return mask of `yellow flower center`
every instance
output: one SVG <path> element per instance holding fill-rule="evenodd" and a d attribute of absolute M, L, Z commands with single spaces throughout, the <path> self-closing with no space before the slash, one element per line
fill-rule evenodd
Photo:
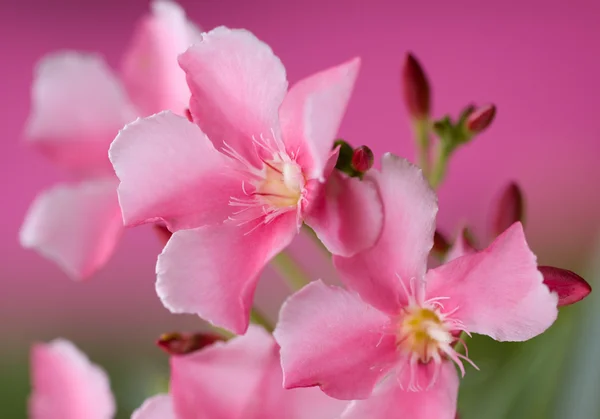
<path fill-rule="evenodd" d="M 292 161 L 285 162 L 279 161 L 270 161 L 265 163 L 264 170 L 264 179 L 256 187 L 256 194 L 264 198 L 267 203 L 273 207 L 278 208 L 295 207 L 300 199 L 305 185 L 305 179 L 299 165 Z"/>
<path fill-rule="evenodd" d="M 406 351 L 417 356 L 421 362 L 428 363 L 432 357 L 442 351 L 442 347 L 445 347 L 452 343 L 453 338 L 448 325 L 442 319 L 435 309 L 417 307 L 407 307 L 404 314 L 399 323 L 397 338 L 397 345 Z"/>

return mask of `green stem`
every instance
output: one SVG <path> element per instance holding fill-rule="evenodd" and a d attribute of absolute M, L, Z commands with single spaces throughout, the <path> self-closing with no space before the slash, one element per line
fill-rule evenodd
<path fill-rule="evenodd" d="M 236 336 L 235 334 L 225 329 L 214 326 L 211 325 L 211 330 L 226 340 L 228 340 Z"/>
<path fill-rule="evenodd" d="M 436 159 L 429 177 L 430 184 L 433 189 L 437 189 L 444 179 L 447 170 L 448 160 L 450 152 L 447 148 L 440 144 L 438 150 Z"/>
<path fill-rule="evenodd" d="M 250 314 L 250 320 L 252 323 L 260 325 L 264 327 L 268 332 L 273 332 L 274 328 L 271 322 L 267 319 L 265 315 L 260 312 L 256 307 L 253 307 Z"/>
<path fill-rule="evenodd" d="M 283 251 L 274 257 L 271 262 L 273 268 L 286 280 L 292 291 L 296 291 L 307 285 L 310 281 L 307 274 L 306 275 L 302 268 L 290 255 Z"/>
<path fill-rule="evenodd" d="M 417 145 L 418 159 L 418 163 L 422 170 L 425 177 L 428 178 L 430 171 L 430 138 L 429 134 L 430 129 L 429 127 L 430 125 L 428 119 L 414 121 L 415 122 L 413 126 L 416 141 Z"/>

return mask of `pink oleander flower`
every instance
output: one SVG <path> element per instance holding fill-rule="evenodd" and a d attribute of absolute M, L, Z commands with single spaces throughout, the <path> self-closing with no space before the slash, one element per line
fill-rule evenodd
<path fill-rule="evenodd" d="M 201 350 L 190 354 L 171 357 L 171 374 L 170 393 L 158 395 L 149 399 L 132 415 L 133 419 L 335 419 L 343 411 L 347 403 L 327 396 L 317 389 L 306 389 L 286 390 L 282 388 L 282 373 L 280 364 L 278 347 L 271 335 L 262 328 L 252 325 L 244 336 L 234 338 L 227 342 L 217 342 Z"/>
<path fill-rule="evenodd" d="M 26 129 L 27 142 L 75 177 L 77 182 L 59 184 L 40 194 L 30 207 L 20 233 L 20 243 L 27 248 L 32 248 L 55 262 L 74 279 L 86 278 L 103 265 L 111 256 L 123 228 L 116 190 L 118 183 L 107 156 L 109 146 L 120 128 L 140 115 L 147 115 L 167 109 L 183 114 L 188 105 L 190 93 L 183 74 L 176 61 L 177 54 L 184 51 L 199 35 L 199 31 L 186 20 L 184 12 L 177 4 L 166 1 L 153 1 L 152 12 L 140 21 L 131 44 L 125 55 L 120 80 L 98 55 L 75 52 L 61 52 L 48 55 L 38 64 L 32 91 L 32 110 Z"/>
<path fill-rule="evenodd" d="M 345 419 L 371 418 L 454 419 L 459 381 L 454 364 L 464 373 L 463 360 L 473 365 L 471 359 L 454 349 L 461 332 L 484 334 L 501 341 L 525 341 L 545 331 L 557 317 L 557 296 L 544 285 L 533 254 L 527 245 L 521 224 L 516 222 L 483 251 L 461 257 L 437 268 L 426 271 L 426 262 L 433 243 L 437 205 L 436 197 L 419 169 L 392 155 L 385 155 L 381 172 L 370 171 L 368 176 L 377 184 L 384 208 L 384 223 L 381 235 L 373 247 L 348 258 L 335 256 L 334 263 L 349 290 L 315 281 L 295 294 L 283 305 L 274 335 L 280 345 L 285 388 L 319 385 L 326 394 L 341 399 L 355 399 L 341 417 Z"/>
<path fill-rule="evenodd" d="M 269 47 L 247 31 L 220 27 L 203 35 L 202 40 L 180 56 L 179 63 L 185 72 L 192 95 L 190 105 L 192 123 L 186 118 L 164 112 L 128 125 L 119 133 L 108 153 L 120 180 L 119 197 L 125 223 L 130 226 L 160 220 L 174 233 L 159 258 L 157 266 L 157 292 L 164 305 L 173 312 L 195 313 L 217 325 L 241 334 L 246 330 L 257 280 L 266 263 L 290 243 L 304 221 L 311 225 L 333 253 L 350 255 L 373 244 L 380 231 L 381 209 L 373 184 L 338 175 L 330 176 L 338 152 L 331 149 L 359 70 L 359 60 L 355 59 L 302 80 L 288 90 L 285 68 Z M 341 228 L 350 223 L 355 229 Z M 326 189 L 322 183 L 329 178 Z"/>
<path fill-rule="evenodd" d="M 583 278 L 570 270 L 549 266 L 538 266 L 539 271 L 543 274 L 544 283 L 550 290 L 558 295 L 558 307 L 574 304 L 586 298 L 592 291 L 590 284 Z M 502 192 L 495 206 L 491 219 L 489 237 L 496 237 L 505 229 L 517 221 L 522 221 L 525 217 L 523 193 L 518 185 L 512 181 Z M 445 255 L 445 261 L 450 261 L 464 255 L 476 253 L 479 249 L 474 243 L 467 228 L 465 226 Z"/>
<path fill-rule="evenodd" d="M 37 419 L 113 419 L 115 412 L 115 401 L 110 389 L 108 377 L 102 369 L 94 364 L 70 342 L 58 339 L 46 344 L 37 344 L 32 348 L 31 357 L 32 393 L 29 400 L 29 418 Z"/>

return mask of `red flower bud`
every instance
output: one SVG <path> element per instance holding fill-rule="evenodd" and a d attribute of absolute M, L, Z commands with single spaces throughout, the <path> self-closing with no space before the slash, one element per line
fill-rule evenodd
<path fill-rule="evenodd" d="M 405 62 L 402 73 L 402 84 L 405 104 L 411 117 L 417 120 L 422 120 L 428 118 L 430 113 L 430 86 L 426 75 L 418 61 L 412 54 L 408 53 Z"/>
<path fill-rule="evenodd" d="M 539 266 L 538 268 L 544 278 L 544 282 L 550 290 L 556 292 L 559 298 L 558 303 L 558 307 L 572 304 L 582 300 L 590 294 L 591 290 L 591 286 L 583 278 L 571 271 L 559 268 L 547 266 Z"/>
<path fill-rule="evenodd" d="M 374 162 L 374 157 L 373 153 L 369 147 L 365 146 L 360 146 L 353 151 L 351 162 L 353 169 L 362 174 L 366 172 L 373 166 Z"/>
<path fill-rule="evenodd" d="M 445 256 L 448 251 L 449 250 L 451 245 L 447 239 L 442 233 L 437 230 L 436 229 L 434 236 L 434 241 L 433 248 L 432 250 L 436 253 L 441 256 Z"/>
<path fill-rule="evenodd" d="M 172 235 L 172 232 L 165 227 L 164 225 L 158 224 L 154 224 L 153 226 L 154 230 L 160 241 L 165 246 Z"/>
<path fill-rule="evenodd" d="M 496 112 L 496 108 L 494 104 L 490 104 L 481 107 L 472 112 L 467 118 L 466 122 L 466 126 L 468 130 L 471 134 L 477 134 L 485 130 L 492 122 L 495 116 Z"/>
<path fill-rule="evenodd" d="M 524 197 L 520 188 L 515 182 L 511 182 L 504 190 L 499 197 L 494 210 L 495 212 L 491 221 L 491 232 L 494 238 L 496 237 L 517 221 L 524 222 L 524 215 L 525 211 L 524 206 Z"/>
<path fill-rule="evenodd" d="M 189 108 L 186 108 L 185 111 L 185 115 L 187 119 L 191 122 L 193 122 L 193 118 L 191 112 Z"/>
<path fill-rule="evenodd" d="M 199 350 L 216 342 L 224 340 L 221 336 L 202 333 L 193 334 L 189 333 L 181 333 L 175 332 L 173 333 L 167 333 L 160 336 L 156 343 L 162 349 L 170 355 L 184 355 Z"/>

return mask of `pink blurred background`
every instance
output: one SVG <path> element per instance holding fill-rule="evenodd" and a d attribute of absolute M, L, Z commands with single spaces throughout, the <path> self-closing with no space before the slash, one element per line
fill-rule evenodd
<path fill-rule="evenodd" d="M 527 193 L 529 237 L 542 262 L 580 270 L 600 229 L 600 163 L 600 127 L 596 102 L 600 94 L 600 59 L 598 55 L 600 3 L 591 1 L 511 1 L 497 2 L 465 1 L 318 1 L 180 0 L 191 18 L 205 30 L 221 25 L 247 28 L 271 46 L 287 67 L 290 82 L 358 55 L 364 63 L 340 136 L 355 145 L 366 143 L 378 154 L 388 151 L 413 158 L 414 152 L 407 116 L 400 98 L 399 70 L 406 51 L 413 51 L 426 68 L 434 87 L 434 112 L 439 117 L 447 110 L 455 114 L 470 101 L 482 104 L 491 101 L 498 105 L 497 119 L 490 130 L 456 154 L 440 196 L 440 224 L 445 231 L 454 234 L 459 224 L 467 221 L 483 231 L 489 206 L 499 189 L 510 180 L 518 180 Z M 86 283 L 72 283 L 57 267 L 31 251 L 21 249 L 16 238 L 26 210 L 37 193 L 65 176 L 47 161 L 24 146 L 21 136 L 28 109 L 33 66 L 40 57 L 59 48 L 101 52 L 116 69 L 136 21 L 147 9 L 147 1 L 3 0 L 0 6 L 2 107 L 3 150 L 1 154 L 2 186 L 0 321 L 4 350 L 25 354 L 31 340 L 84 335 L 94 340 L 119 337 L 148 340 L 165 329 L 196 326 L 196 319 L 171 316 L 163 309 L 154 292 L 154 258 L 161 248 L 150 230 L 142 228 L 128 232 L 108 266 Z M 293 249 L 302 255 L 302 242 Z"/>

